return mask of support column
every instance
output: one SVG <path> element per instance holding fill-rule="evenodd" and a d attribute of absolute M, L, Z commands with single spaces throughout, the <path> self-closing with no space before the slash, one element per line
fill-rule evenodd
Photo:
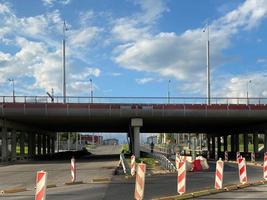
<path fill-rule="evenodd" d="M 215 158 L 215 138 L 213 135 L 212 140 L 212 147 L 211 158 Z"/>
<path fill-rule="evenodd" d="M 28 133 L 28 159 L 32 158 L 33 156 L 33 144 L 32 137 L 32 133 Z"/>
<path fill-rule="evenodd" d="M 135 119 L 131 119 L 131 126 L 133 127 L 134 133 L 134 153 L 137 158 L 140 157 L 140 127 L 144 126 L 143 125 L 143 119 L 139 118 L 133 118 Z"/>
<path fill-rule="evenodd" d="M 51 148 L 50 141 L 51 143 L 50 138 L 51 138 L 50 135 L 47 135 L 47 154 L 50 154 L 51 152 Z"/>
<path fill-rule="evenodd" d="M 248 152 L 248 135 L 249 134 L 245 133 L 243 135 L 244 139 L 243 137 L 244 145 L 244 152 Z"/>
<path fill-rule="evenodd" d="M 209 136 L 207 139 L 207 147 L 209 152 L 211 152 L 211 143 L 210 145 L 211 140 Z"/>
<path fill-rule="evenodd" d="M 43 134 L 42 140 L 43 150 L 42 148 L 43 151 L 43 155 L 46 155 L 47 151 L 46 153 L 46 146 L 47 148 L 46 143 L 46 134 Z"/>
<path fill-rule="evenodd" d="M 41 142 L 41 135 L 42 134 L 38 133 L 37 140 L 37 154 L 40 155 L 41 155 L 41 151 L 42 147 Z"/>
<path fill-rule="evenodd" d="M 264 152 L 267 152 L 267 132 L 265 130 L 264 137 Z"/>
<path fill-rule="evenodd" d="M 253 133 L 253 146 L 254 148 L 253 149 L 256 154 L 258 151 L 258 133 Z"/>
<path fill-rule="evenodd" d="M 228 145 L 227 140 L 227 135 L 225 135 L 223 136 L 224 146 L 224 151 L 229 151 L 227 149 Z"/>
<path fill-rule="evenodd" d="M 52 137 L 51 140 L 51 153 L 54 154 L 55 152 L 55 137 Z"/>
<path fill-rule="evenodd" d="M 20 132 L 20 156 L 23 161 L 25 157 L 25 133 L 24 132 Z"/>
<path fill-rule="evenodd" d="M 234 134 L 234 152 L 239 152 L 239 134 Z"/>
<path fill-rule="evenodd" d="M 219 135 L 217 138 L 217 152 L 220 153 L 221 151 L 221 138 Z M 219 154 L 218 153 L 218 155 L 219 155 Z"/>
<path fill-rule="evenodd" d="M 7 130 L 6 128 L 2 128 L 2 162 L 5 161 L 7 161 L 8 155 L 7 156 L 8 150 Z"/>
<path fill-rule="evenodd" d="M 234 145 L 235 147 L 235 141 L 234 138 L 235 140 L 234 135 L 235 134 L 231 134 L 231 152 L 235 152 Z"/>
<path fill-rule="evenodd" d="M 17 144 L 16 137 L 16 130 L 13 129 L 11 132 L 11 161 L 15 161 L 16 159 L 16 148 Z"/>

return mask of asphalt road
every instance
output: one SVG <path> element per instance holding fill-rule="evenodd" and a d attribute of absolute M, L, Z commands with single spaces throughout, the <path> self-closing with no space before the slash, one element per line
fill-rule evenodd
<path fill-rule="evenodd" d="M 195 199 L 216 200 L 220 199 L 223 200 L 232 199 L 230 200 L 241 199 L 251 199 L 249 200 L 256 199 L 267 199 L 267 185 L 259 185 L 261 186 L 250 187 L 240 190 L 228 192 L 221 193 L 214 195 L 207 196 L 199 198 L 195 198 Z"/>

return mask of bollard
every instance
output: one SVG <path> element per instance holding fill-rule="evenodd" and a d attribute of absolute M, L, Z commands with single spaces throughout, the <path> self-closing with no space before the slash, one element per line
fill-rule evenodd
<path fill-rule="evenodd" d="M 247 174 L 246 165 L 245 158 L 242 158 L 242 156 L 238 158 L 238 162 L 239 174 L 240 183 L 243 184 L 247 183 Z"/>
<path fill-rule="evenodd" d="M 178 164 L 181 160 L 181 157 L 179 152 L 177 152 L 176 155 L 175 159 L 176 169 L 178 169 Z"/>
<path fill-rule="evenodd" d="M 255 152 L 251 152 L 251 162 L 255 163 Z"/>
<path fill-rule="evenodd" d="M 135 168 L 136 162 L 135 161 L 135 157 L 133 154 L 131 157 L 131 175 L 134 176 L 135 174 Z"/>
<path fill-rule="evenodd" d="M 146 164 L 140 163 L 139 165 L 138 163 L 137 170 L 135 186 L 135 199 L 138 200 L 143 200 L 144 196 L 145 177 L 146 169 Z"/>
<path fill-rule="evenodd" d="M 73 184 L 76 180 L 76 162 L 74 157 L 72 157 L 71 160 L 71 181 Z"/>
<path fill-rule="evenodd" d="M 263 177 L 266 181 L 267 179 L 267 153 L 264 154 L 264 158 L 263 171 Z"/>
<path fill-rule="evenodd" d="M 225 161 L 228 161 L 228 151 L 225 151 L 224 158 L 225 156 Z"/>
<path fill-rule="evenodd" d="M 182 161 L 178 163 L 178 167 L 177 172 L 178 170 L 177 183 L 177 191 L 179 195 L 181 195 L 185 193 L 186 191 L 186 162 L 184 161 Z"/>
<path fill-rule="evenodd" d="M 215 181 L 215 189 L 222 189 L 223 181 L 223 177 L 224 163 L 221 159 L 221 158 L 216 162 L 216 166 Z"/>
<path fill-rule="evenodd" d="M 47 172 L 46 172 L 42 170 L 43 171 L 39 171 L 37 172 L 36 181 L 36 185 L 35 200 L 44 200 L 46 199 L 46 195 L 47 179 Z"/>

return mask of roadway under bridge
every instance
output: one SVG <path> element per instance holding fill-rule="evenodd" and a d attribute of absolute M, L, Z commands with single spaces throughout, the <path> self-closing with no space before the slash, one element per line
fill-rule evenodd
<path fill-rule="evenodd" d="M 233 99 L 227 99 L 227 103 L 219 103 L 223 100 L 221 98 L 219 102 L 208 105 L 202 102 L 191 103 L 187 102 L 183 103 L 164 103 L 160 102 L 152 103 L 144 103 L 145 99 L 140 103 L 114 103 L 91 101 L 90 103 L 86 102 L 76 102 L 68 101 L 65 103 L 58 101 L 40 101 L 41 97 L 35 97 L 35 101 L 29 101 L 29 97 L 20 98 L 18 97 L 11 98 L 3 97 L 0 103 L 0 122 L 2 145 L 1 157 L 3 161 L 10 159 L 14 159 L 15 144 L 19 134 L 21 148 L 25 144 L 26 139 L 29 147 L 28 157 L 41 154 L 54 153 L 55 149 L 55 140 L 56 132 L 127 132 L 130 139 L 132 151 L 138 156 L 139 154 L 139 143 L 140 133 L 158 133 L 162 132 L 183 133 L 207 133 L 209 139 L 208 148 L 212 152 L 211 156 L 215 155 L 215 149 L 219 149 L 220 143 L 219 137 L 226 137 L 231 134 L 231 151 L 238 151 L 237 143 L 237 139 L 240 133 L 244 134 L 244 148 L 247 152 L 247 133 L 254 133 L 254 145 L 256 146 L 258 141 L 257 137 L 258 133 L 265 134 L 267 131 L 267 105 L 263 103 L 263 99 L 246 99 L 246 103 L 242 103 L 244 99 L 238 99 L 237 103 L 233 103 Z M 7 145 L 10 138 L 11 142 L 11 148 L 10 153 Z M 267 146 L 267 137 L 264 138 L 265 150 Z M 22 158 L 25 152 L 21 152 Z"/>

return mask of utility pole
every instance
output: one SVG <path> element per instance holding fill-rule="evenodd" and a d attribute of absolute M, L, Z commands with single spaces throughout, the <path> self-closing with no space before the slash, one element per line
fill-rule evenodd
<path fill-rule="evenodd" d="M 92 79 L 90 79 L 90 91 L 91 103 L 93 103 L 93 86 Z"/>
<path fill-rule="evenodd" d="M 208 23 L 206 27 L 203 31 L 203 32 L 207 32 L 206 48 L 206 54 L 207 72 L 206 70 L 207 76 L 207 104 L 210 105 L 210 48 L 209 33 L 209 25 Z"/>
<path fill-rule="evenodd" d="M 170 104 L 170 86 L 171 80 L 168 80 L 168 104 Z"/>
<path fill-rule="evenodd" d="M 15 103 L 15 91 L 14 78 L 10 78 L 8 79 L 11 83 L 12 81 L 12 89 L 13 99 L 13 103 Z"/>
<path fill-rule="evenodd" d="M 66 76 L 65 61 L 65 32 L 69 29 L 67 29 L 65 21 L 64 20 L 63 27 L 63 32 L 62 47 L 62 57 L 63 73 L 63 80 L 62 84 L 63 90 L 63 103 L 66 103 Z"/>

